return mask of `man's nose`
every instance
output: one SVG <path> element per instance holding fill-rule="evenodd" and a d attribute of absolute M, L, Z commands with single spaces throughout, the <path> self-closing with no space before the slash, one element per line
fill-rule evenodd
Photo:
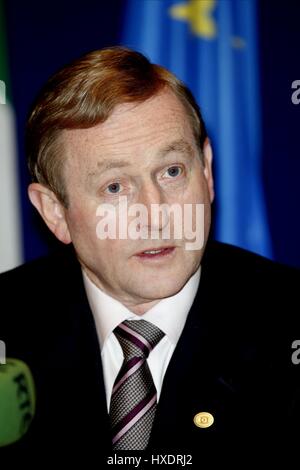
<path fill-rule="evenodd" d="M 162 189 L 158 185 L 153 182 L 145 184 L 141 190 L 139 198 L 139 203 L 144 205 L 145 211 L 145 215 L 143 218 L 143 228 L 147 228 L 148 230 L 160 232 L 167 226 L 169 222 L 169 218 L 167 202 L 166 198 Z"/>

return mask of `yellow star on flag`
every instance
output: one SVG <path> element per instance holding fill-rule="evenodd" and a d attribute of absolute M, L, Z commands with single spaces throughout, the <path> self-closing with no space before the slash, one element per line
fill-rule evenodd
<path fill-rule="evenodd" d="M 182 3 L 173 5 L 170 9 L 170 14 L 172 18 L 189 22 L 192 30 L 195 34 L 204 38 L 209 39 L 214 38 L 217 33 L 217 26 L 212 14 L 216 6 L 216 0 L 190 0 L 186 3 Z"/>

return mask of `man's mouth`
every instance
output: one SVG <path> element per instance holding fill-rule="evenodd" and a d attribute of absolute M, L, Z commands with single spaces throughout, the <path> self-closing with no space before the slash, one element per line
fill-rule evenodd
<path fill-rule="evenodd" d="M 163 247 L 161 248 L 151 248 L 137 254 L 136 256 L 138 256 L 140 258 L 156 259 L 159 258 L 169 255 L 175 250 L 175 247 Z"/>

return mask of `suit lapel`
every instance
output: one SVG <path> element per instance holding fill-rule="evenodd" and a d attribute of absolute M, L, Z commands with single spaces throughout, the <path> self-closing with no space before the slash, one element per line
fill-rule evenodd
<path fill-rule="evenodd" d="M 150 445 L 150 449 L 167 449 L 177 451 L 198 449 L 200 443 L 207 443 L 213 439 L 215 444 L 217 435 L 233 427 L 238 413 L 236 402 L 236 389 L 227 379 L 225 366 L 226 360 L 222 359 L 222 343 L 227 333 L 218 329 L 218 319 L 216 315 L 220 306 L 212 291 L 218 292 L 217 280 L 212 281 L 212 270 L 207 270 L 204 263 L 202 270 L 199 288 L 185 325 L 183 332 L 176 347 L 165 376 L 157 414 Z M 201 429 L 194 424 L 194 416 L 200 412 L 210 412 L 216 420 L 211 427 Z"/>
<path fill-rule="evenodd" d="M 63 286 L 63 293 L 60 297 L 60 304 L 55 306 L 49 301 L 45 317 L 50 319 L 48 331 L 49 337 L 44 344 L 51 344 L 51 350 L 45 350 L 34 374 L 38 379 L 37 388 L 37 417 L 33 431 L 41 446 L 52 449 L 53 443 L 53 436 L 55 436 L 55 449 L 61 450 L 63 455 L 73 454 L 78 455 L 88 452 L 90 456 L 96 453 L 98 459 L 110 452 L 111 445 L 110 428 L 107 411 L 100 348 L 93 316 L 88 304 L 83 284 L 80 267 L 77 260 L 71 260 L 64 267 L 66 280 Z"/>
<path fill-rule="evenodd" d="M 89 307 L 80 272 L 79 301 L 76 301 L 71 308 L 73 312 L 76 320 L 73 326 L 75 330 L 73 335 L 77 340 L 76 350 L 78 355 L 78 362 L 76 366 L 77 376 L 75 387 L 77 387 L 77 400 L 83 406 L 80 414 L 82 434 L 87 447 L 91 449 L 97 449 L 98 455 L 109 453 L 111 446 L 110 426 L 106 403 L 106 398 L 101 358 L 100 347 L 93 315 Z"/>
<path fill-rule="evenodd" d="M 178 342 L 167 370 L 165 376 L 157 412 L 156 420 L 152 435 L 151 447 L 156 448 L 160 448 L 163 441 L 169 449 L 180 449 L 184 444 L 185 439 L 190 440 L 189 436 L 193 428 L 193 417 L 197 411 L 210 411 L 197 408 L 197 399 L 199 383 L 204 382 L 204 377 L 207 366 L 205 362 L 207 358 L 211 359 L 211 356 L 205 349 L 207 334 L 207 327 L 203 320 L 205 315 L 199 315 L 199 309 L 201 304 L 204 305 L 204 299 L 200 304 L 200 300 L 202 289 L 199 287 L 196 297 L 189 314 L 182 334 Z"/>

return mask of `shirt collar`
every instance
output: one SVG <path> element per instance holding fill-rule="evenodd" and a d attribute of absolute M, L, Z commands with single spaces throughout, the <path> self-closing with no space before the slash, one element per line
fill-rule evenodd
<path fill-rule="evenodd" d="M 187 316 L 195 298 L 199 284 L 200 278 L 201 266 L 196 272 L 179 292 L 173 296 L 161 300 L 153 307 L 141 316 L 133 313 L 117 300 L 105 293 L 94 284 L 88 277 L 84 270 L 82 269 L 84 284 L 89 304 L 94 317 L 101 348 L 102 349 L 106 340 L 117 326 L 125 320 L 139 320 L 144 319 L 158 326 L 166 335 L 172 343 L 176 346 L 185 324 Z"/>

